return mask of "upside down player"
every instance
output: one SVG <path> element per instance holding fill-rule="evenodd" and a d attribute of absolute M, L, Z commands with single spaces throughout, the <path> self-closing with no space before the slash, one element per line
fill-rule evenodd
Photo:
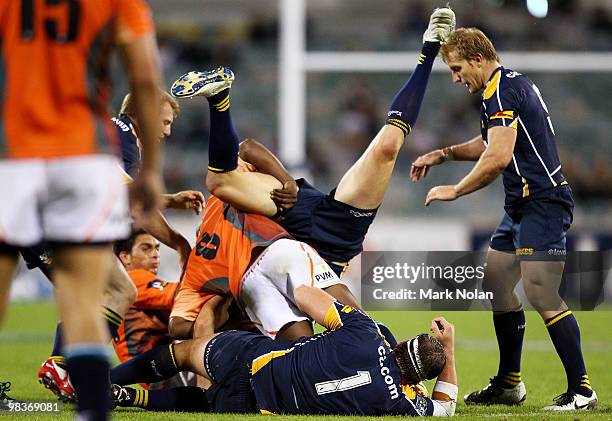
<path fill-rule="evenodd" d="M 454 360 L 454 327 L 443 318 L 432 319 L 431 328 L 435 338 L 424 333 L 412 339 L 400 342 L 395 348 L 391 348 L 380 333 L 376 323 L 360 310 L 341 304 L 323 290 L 302 285 L 295 290 L 296 303 L 301 310 L 329 330 L 309 338 L 302 338 L 296 341 L 275 341 L 260 335 L 238 331 L 230 331 L 165 347 L 159 347 L 114 368 L 112 372 L 123 371 L 122 376 L 134 383 L 140 381 L 155 381 L 174 374 L 180 370 L 187 369 L 209 378 L 213 384 L 205 393 L 212 412 L 260 412 L 266 414 L 321 414 L 443 416 L 452 416 L 455 410 L 457 391 L 457 381 Z M 405 386 L 438 377 L 431 399 L 424 397 Z M 134 389 L 114 387 L 116 403 L 127 406 L 133 401 Z M 148 393 L 148 400 L 159 398 L 154 390 Z"/>
<path fill-rule="evenodd" d="M 365 235 L 382 201 L 392 173 L 395 162 L 405 137 L 416 120 L 434 60 L 442 42 L 447 38 L 454 27 L 455 17 L 451 9 L 445 8 L 434 11 L 424 37 L 424 44 L 419 63 L 408 81 L 396 95 L 384 126 L 364 154 L 345 175 L 331 195 L 324 194 L 303 180 L 295 182 L 274 156 L 255 141 L 245 142 L 239 154 L 260 172 L 237 171 L 236 157 L 239 152 L 238 137 L 231 122 L 229 90 L 234 77 L 230 69 L 221 68 L 208 72 L 190 72 L 178 79 L 172 86 L 172 95 L 180 97 L 206 96 L 209 102 L 210 116 L 209 166 L 206 180 L 207 188 L 215 196 L 239 209 L 275 218 L 293 237 L 314 247 L 336 274 L 340 276 L 351 258 L 360 253 Z M 271 199 L 270 192 L 280 186 L 297 193 L 297 204 L 286 212 L 274 202 L 283 199 L 282 193 L 276 192 Z M 359 306 L 345 284 L 338 283 L 330 287 L 327 292 L 355 307 Z M 177 313 L 170 323 L 187 325 L 190 321 Z"/>
<path fill-rule="evenodd" d="M 536 85 L 521 73 L 502 67 L 494 47 L 486 35 L 474 28 L 462 28 L 455 32 L 441 50 L 442 57 L 451 70 L 453 82 L 467 85 L 470 94 L 484 90 L 481 111 L 481 135 L 465 143 L 434 151 L 418 158 L 413 164 L 411 171 L 412 180 L 417 181 L 426 175 L 429 167 L 453 159 L 478 161 L 471 172 L 457 184 L 431 188 L 426 199 L 426 206 L 436 200 L 450 201 L 486 186 L 502 173 L 506 196 L 504 216 L 491 239 L 483 288 L 493 292 L 493 319 L 500 352 L 499 372 L 484 389 L 464 396 L 467 404 L 519 403 L 526 398 L 525 386 L 521 380 L 520 365 L 525 324 L 525 317 L 521 302 L 514 290 L 521 278 L 527 298 L 543 319 L 566 373 L 568 384 L 567 391 L 554 399 L 554 404 L 543 409 L 555 411 L 596 408 L 597 397 L 590 384 L 581 349 L 580 330 L 575 318 L 558 292 L 564 268 L 566 233 L 572 221 L 573 201 L 572 192 L 562 171 L 555 144 L 555 134 L 547 108 Z"/>
<path fill-rule="evenodd" d="M 115 40 L 122 48 L 130 84 L 136 98 L 136 108 L 142 127 L 145 150 L 142 170 L 130 191 L 137 218 L 145 221 L 156 208 L 162 183 L 159 177 L 159 148 L 155 140 L 156 94 L 161 80 L 153 24 L 148 7 L 142 0 L 98 0 L 61 2 L 22 1 L 0 2 L 0 35 L 2 39 L 2 61 L 5 66 L 0 133 L 2 159 L 0 163 L 0 198 L 10 198 L 10 203 L 0 207 L 0 321 L 4 314 L 9 286 L 17 261 L 17 247 L 31 246 L 43 240 L 50 242 L 55 261 L 54 274 L 58 306 L 64 325 L 66 359 L 78 397 L 77 417 L 82 420 L 103 420 L 107 418 L 108 361 L 105 346 L 108 338 L 98 311 L 104 282 L 108 279 L 113 257 L 110 242 L 128 235 L 129 229 L 127 189 L 122 184 L 116 169 L 117 163 L 105 147 L 116 138 L 106 108 L 110 93 L 108 77 L 109 53 Z"/>

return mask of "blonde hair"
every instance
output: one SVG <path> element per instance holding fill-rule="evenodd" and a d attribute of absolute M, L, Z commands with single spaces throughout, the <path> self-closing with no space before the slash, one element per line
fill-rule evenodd
<path fill-rule="evenodd" d="M 127 116 L 131 118 L 135 117 L 134 105 L 131 93 L 129 93 L 124 97 L 119 113 L 120 116 Z M 161 104 L 169 103 L 172 108 L 174 116 L 175 117 L 180 113 L 180 107 L 178 103 L 169 93 L 165 91 L 160 89 L 159 91 Z"/>
<path fill-rule="evenodd" d="M 451 52 L 455 52 L 461 59 L 470 60 L 475 58 L 478 54 L 482 55 L 484 59 L 491 61 L 500 61 L 499 57 L 490 39 L 480 30 L 476 28 L 459 28 L 453 32 L 447 42 L 440 48 L 440 53 L 445 62 L 447 61 Z"/>

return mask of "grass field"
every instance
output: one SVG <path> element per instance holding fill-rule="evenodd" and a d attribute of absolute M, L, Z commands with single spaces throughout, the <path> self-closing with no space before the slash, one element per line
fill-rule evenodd
<path fill-rule="evenodd" d="M 520 407 L 495 406 L 474 408 L 465 406 L 461 398 L 457 408 L 457 418 L 461 420 L 481 419 L 510 420 L 612 420 L 612 313 L 603 311 L 576 313 L 582 332 L 583 348 L 592 383 L 598 394 L 600 405 L 598 410 L 586 413 L 554 414 L 544 412 L 539 409 L 549 403 L 554 396 L 563 392 L 566 386 L 565 375 L 544 327 L 536 313 L 527 313 L 527 327 L 522 370 L 528 393 L 526 402 Z M 12 381 L 10 396 L 22 400 L 52 400 L 52 395 L 37 383 L 36 373 L 41 363 L 50 352 L 56 317 L 54 305 L 49 303 L 12 304 L 0 336 L 0 381 Z M 444 315 L 456 325 L 457 341 L 456 345 L 460 395 L 483 386 L 497 370 L 497 346 L 493 332 L 490 314 L 485 312 L 449 312 Z M 426 331 L 432 314 L 425 312 L 380 312 L 372 315 L 378 319 L 384 321 L 399 338 Z M 264 416 L 164 413 L 154 413 L 137 410 L 119 410 L 114 413 L 114 420 L 233 420 L 240 421 L 263 418 Z M 0 415 L 0 419 L 72 419 L 73 412 L 68 405 L 58 416 L 40 415 Z M 357 418 L 351 417 L 296 416 L 292 417 L 276 417 L 276 419 L 306 420 L 310 421 L 328 419 L 340 420 Z"/>

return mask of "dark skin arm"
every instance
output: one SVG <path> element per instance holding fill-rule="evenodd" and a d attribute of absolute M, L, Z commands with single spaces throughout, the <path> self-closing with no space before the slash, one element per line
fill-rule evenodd
<path fill-rule="evenodd" d="M 298 186 L 295 181 L 275 155 L 260 143 L 253 139 L 249 138 L 240 144 L 239 154 L 240 158 L 254 166 L 258 171 L 272 176 L 283 184 L 283 189 L 274 189 L 271 193 L 271 197 L 281 212 L 294 206 L 297 199 Z"/>

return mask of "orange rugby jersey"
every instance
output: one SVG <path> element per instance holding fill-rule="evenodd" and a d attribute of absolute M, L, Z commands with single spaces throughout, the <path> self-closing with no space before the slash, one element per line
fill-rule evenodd
<path fill-rule="evenodd" d="M 168 344 L 173 341 L 168 332 L 168 321 L 178 283 L 170 283 L 159 279 L 154 273 L 140 269 L 128 271 L 129 276 L 137 288 L 138 292 L 136 300 L 127 312 L 123 321 L 118 330 L 118 340 L 113 342 L 116 354 L 122 363 L 135 356 L 161 345 Z"/>
<path fill-rule="evenodd" d="M 282 227 L 264 216 L 242 212 L 223 202 L 212 195 L 207 202 L 201 224 L 198 230 L 198 236 L 196 244 L 192 250 L 183 277 L 183 282 L 192 289 L 203 293 L 224 294 L 229 291 L 237 298 L 240 290 L 240 281 L 250 262 L 252 250 L 257 247 L 266 247 L 281 238 L 291 237 Z"/>
<path fill-rule="evenodd" d="M 0 103 L 1 107 L 0 134 L 0 157 L 17 158 L 49 158 L 82 155 L 107 151 L 109 142 L 115 143 L 116 136 L 107 111 L 107 105 L 110 94 L 109 71 L 109 55 L 114 42 L 127 43 L 153 32 L 154 27 L 150 11 L 144 0 L 8 0 L 0 2 Z"/>

